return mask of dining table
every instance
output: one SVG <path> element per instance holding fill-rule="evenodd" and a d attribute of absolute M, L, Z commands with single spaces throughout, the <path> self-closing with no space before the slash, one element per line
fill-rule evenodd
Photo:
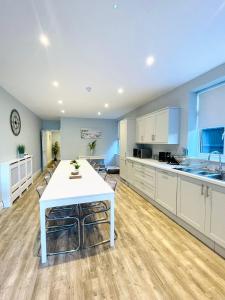
<path fill-rule="evenodd" d="M 79 177 L 71 178 L 71 173 L 75 171 L 74 167 L 70 160 L 63 160 L 59 163 L 43 193 L 39 201 L 40 221 L 41 262 L 43 264 L 47 262 L 47 245 L 46 222 L 46 210 L 51 208 L 58 207 L 101 201 L 110 201 L 110 246 L 114 248 L 114 236 L 115 220 L 114 211 L 115 203 L 114 191 L 110 186 L 94 169 L 87 160 L 83 159 L 76 160 L 80 166 L 79 171 Z"/>

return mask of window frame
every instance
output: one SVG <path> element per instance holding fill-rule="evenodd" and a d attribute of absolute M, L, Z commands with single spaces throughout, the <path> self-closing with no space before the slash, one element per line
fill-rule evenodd
<path fill-rule="evenodd" d="M 196 123 L 196 128 L 198 136 L 197 139 L 198 143 L 197 148 L 197 154 L 198 158 L 206 160 L 208 160 L 208 157 L 210 153 L 202 153 L 201 150 L 201 131 L 204 129 L 217 128 L 224 127 L 224 131 L 225 129 L 225 123 L 220 125 L 220 124 L 214 127 L 203 128 L 199 128 L 199 98 L 200 94 L 204 93 L 211 90 L 219 87 L 225 84 L 223 81 L 222 83 L 209 87 L 196 93 L 196 104 L 197 102 L 196 109 L 196 116 L 197 114 Z M 218 159 L 218 154 L 211 154 L 211 156 L 210 160 L 216 162 L 218 162 L 219 158 Z M 222 162 L 225 162 L 225 137 L 224 139 L 224 145 L 223 154 L 221 154 L 221 158 Z"/>

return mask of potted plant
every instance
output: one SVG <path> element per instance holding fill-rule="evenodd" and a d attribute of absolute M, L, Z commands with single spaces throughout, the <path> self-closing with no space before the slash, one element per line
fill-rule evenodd
<path fill-rule="evenodd" d="M 96 141 L 91 142 L 88 144 L 90 152 L 90 155 L 93 156 L 96 146 L 96 142 L 98 141 L 94 140 Z"/>
<path fill-rule="evenodd" d="M 79 170 L 80 166 L 78 162 L 75 160 L 75 162 L 73 161 L 71 161 L 71 163 L 74 167 L 75 168 L 75 172 L 72 172 L 72 175 L 78 175 L 79 174 Z"/>
<path fill-rule="evenodd" d="M 57 156 L 59 152 L 60 148 L 59 143 L 56 141 L 52 146 L 52 152 L 54 157 L 54 161 L 57 161 Z"/>
<path fill-rule="evenodd" d="M 25 145 L 20 144 L 20 145 L 17 146 L 17 153 L 19 157 L 20 158 L 24 157 L 25 149 Z"/>

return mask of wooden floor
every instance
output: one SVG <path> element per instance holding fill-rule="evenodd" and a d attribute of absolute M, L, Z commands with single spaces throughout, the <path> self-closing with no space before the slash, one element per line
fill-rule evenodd
<path fill-rule="evenodd" d="M 48 266 L 41 266 L 39 257 L 35 256 L 39 229 L 38 212 L 38 200 L 35 190 L 35 185 L 20 199 L 12 207 L 0 213 L 0 299 L 4 300 L 13 299 L 42 299 L 155 299 L 225 299 L 225 260 L 210 250 L 199 241 L 177 225 L 123 183 L 119 183 L 116 198 L 116 224 L 118 236 L 115 249 L 111 249 L 107 246 L 86 250 L 73 254 L 50 257 Z"/>

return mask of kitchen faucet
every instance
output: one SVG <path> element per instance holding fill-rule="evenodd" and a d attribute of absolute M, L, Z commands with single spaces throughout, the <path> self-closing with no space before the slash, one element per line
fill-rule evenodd
<path fill-rule="evenodd" d="M 219 155 L 219 169 L 218 170 L 221 174 L 223 171 L 222 166 L 222 162 L 221 153 L 218 151 L 211 151 L 213 152 L 209 153 L 208 157 L 208 161 L 210 161 L 211 157 L 212 154 L 216 154 Z"/>

